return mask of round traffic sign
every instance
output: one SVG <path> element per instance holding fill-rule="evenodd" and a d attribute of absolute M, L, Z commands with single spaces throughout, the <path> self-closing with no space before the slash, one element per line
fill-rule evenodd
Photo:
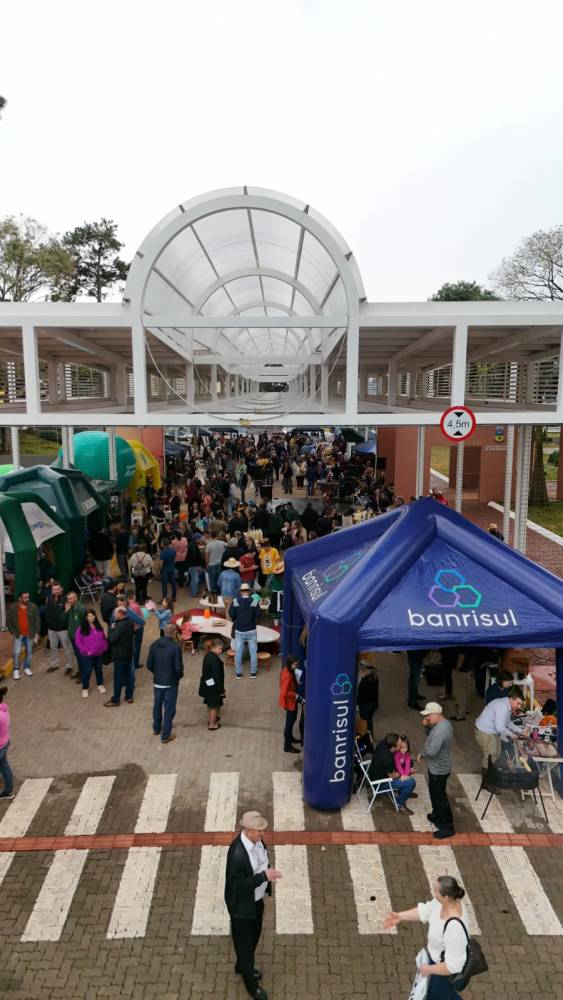
<path fill-rule="evenodd" d="M 456 441 L 462 441 L 466 440 L 474 433 L 477 423 L 475 414 L 468 406 L 457 406 L 451 407 L 442 414 L 440 421 L 440 427 L 443 433 L 449 440 Z"/>

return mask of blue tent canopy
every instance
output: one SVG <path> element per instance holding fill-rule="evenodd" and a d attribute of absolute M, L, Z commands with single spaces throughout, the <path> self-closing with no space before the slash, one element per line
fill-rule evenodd
<path fill-rule="evenodd" d="M 366 455 L 377 455 L 377 442 L 375 439 L 371 439 L 360 444 L 354 446 L 353 450 L 355 454 Z"/>
<path fill-rule="evenodd" d="M 372 520 L 286 552 L 283 636 L 283 653 L 296 652 L 303 623 L 308 625 L 306 723 L 313 737 L 305 742 L 304 783 L 306 801 L 319 808 L 339 808 L 349 799 L 355 712 L 356 660 L 358 651 L 442 647 L 449 645 L 563 647 L 563 581 L 430 497 Z M 563 655 L 558 652 L 558 692 L 563 703 Z"/>

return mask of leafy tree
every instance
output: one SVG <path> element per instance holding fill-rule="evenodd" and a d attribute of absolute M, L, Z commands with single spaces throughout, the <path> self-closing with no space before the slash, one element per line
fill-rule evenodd
<path fill-rule="evenodd" d="M 2 112 L 6 106 L 7 103 L 6 98 L 0 95 L 0 118 Z"/>
<path fill-rule="evenodd" d="M 532 433 L 532 451 L 530 481 L 529 492 L 529 503 L 533 505 L 547 504 L 549 501 L 547 489 L 546 476 L 543 447 L 544 443 L 543 436 L 543 427 L 534 425 Z"/>
<path fill-rule="evenodd" d="M 123 245 L 117 237 L 117 224 L 110 220 L 103 218 L 98 222 L 86 223 L 64 234 L 62 244 L 74 259 L 74 272 L 69 278 L 63 277 L 62 281 L 53 283 L 51 297 L 55 300 L 71 301 L 81 294 L 94 298 L 99 302 L 103 301 L 111 287 L 119 281 L 124 281 L 127 276 L 127 265 L 118 255 Z"/>
<path fill-rule="evenodd" d="M 496 286 L 505 298 L 519 300 L 554 300 L 563 299 L 563 226 L 557 226 L 546 231 L 538 230 L 522 241 L 512 256 L 503 259 L 500 265 L 491 276 Z"/>
<path fill-rule="evenodd" d="M 9 216 L 0 221 L 0 301 L 28 301 L 52 284 L 69 278 L 73 271 L 74 265 L 72 257 L 57 239 L 49 234 L 46 228 L 33 219 L 24 217 L 20 219 Z"/>
<path fill-rule="evenodd" d="M 493 292 L 488 289 L 484 288 L 475 282 L 459 281 L 454 283 L 446 283 L 432 296 L 431 301 L 454 301 L 495 300 L 498 298 Z"/>

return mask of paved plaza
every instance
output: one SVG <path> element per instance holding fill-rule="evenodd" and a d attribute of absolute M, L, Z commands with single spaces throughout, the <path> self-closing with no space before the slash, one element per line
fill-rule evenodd
<path fill-rule="evenodd" d="M 278 659 L 254 681 L 228 679 L 222 729 L 208 733 L 203 705 L 197 695 L 201 657 L 186 653 L 174 742 L 165 746 L 151 734 L 152 684 L 145 668 L 138 671 L 134 704 L 109 711 L 95 689 L 83 700 L 78 686 L 60 673 L 45 674 L 48 661 L 42 649 L 34 657 L 34 676 L 11 684 L 9 698 L 14 727 L 11 760 L 16 777 L 17 798 L 0 806 L 0 871 L 4 957 L 0 974 L 0 995 L 10 1000 L 88 1000 L 117 997 L 202 1000 L 211 996 L 237 1000 L 247 994 L 236 974 L 222 895 L 226 849 L 241 813 L 257 807 L 270 819 L 269 845 L 284 876 L 268 905 L 259 959 L 268 996 L 288 1000 L 304 997 L 396 1000 L 408 996 L 415 954 L 424 941 L 424 928 L 405 924 L 398 933 L 382 931 L 382 920 L 389 909 L 404 909 L 429 896 L 429 882 L 440 873 L 458 874 L 468 893 L 473 931 L 481 935 L 491 972 L 474 983 L 465 996 L 551 1000 L 563 986 L 561 975 L 563 949 L 563 804 L 548 802 L 549 827 L 532 803 L 505 793 L 481 823 L 476 803 L 478 760 L 470 722 L 456 724 L 455 775 L 452 783 L 457 839 L 437 846 L 425 817 L 429 808 L 424 781 L 419 779 L 413 817 L 400 816 L 380 800 L 369 816 L 356 799 L 342 812 L 322 814 L 302 805 L 300 756 L 283 753 L 282 714 L 277 707 Z M 397 655 L 380 657 L 381 706 L 375 720 L 377 737 L 391 729 L 407 733 L 416 751 L 424 738 L 419 716 L 406 708 L 406 663 Z M 145 649 L 157 632 L 153 621 L 146 629 Z M 434 697 L 437 689 L 420 689 Z"/>

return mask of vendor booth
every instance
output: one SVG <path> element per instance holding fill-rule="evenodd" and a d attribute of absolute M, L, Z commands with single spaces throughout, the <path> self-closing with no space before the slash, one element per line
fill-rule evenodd
<path fill-rule="evenodd" d="M 305 623 L 308 629 L 306 710 L 306 735 L 304 753 L 304 800 L 317 809 L 340 809 L 350 798 L 355 725 L 357 654 L 361 651 L 389 651 L 451 646 L 548 647 L 557 650 L 557 690 L 559 706 L 563 699 L 563 581 L 430 497 L 353 527 L 286 551 L 282 647 L 284 655 L 299 651 L 299 638 Z M 559 750 L 563 750 L 559 727 Z"/>
<path fill-rule="evenodd" d="M 0 495 L 0 606 L 1 626 L 5 625 L 3 578 L 3 558 L 6 553 L 15 577 L 14 595 L 25 590 L 35 599 L 38 576 L 38 550 L 49 542 L 52 547 L 58 577 L 65 588 L 71 583 L 72 574 L 70 541 L 66 525 L 49 507 L 42 498 L 31 492 L 24 491 L 8 495 Z"/>
<path fill-rule="evenodd" d="M 155 490 L 161 489 L 161 477 L 159 463 L 157 459 L 147 447 L 139 440 L 132 439 L 126 442 L 130 447 L 135 455 L 136 465 L 135 472 L 129 484 L 131 498 L 134 502 L 137 498 L 138 490 L 144 489 L 148 480 Z"/>
<path fill-rule="evenodd" d="M 86 519 L 95 513 L 102 514 L 105 508 L 104 503 L 89 478 L 77 469 L 60 469 L 50 466 L 39 465 L 25 469 L 21 469 L 0 477 L 0 493 L 18 494 L 22 491 L 30 492 L 43 501 L 48 509 L 54 512 L 69 532 L 72 556 L 72 571 L 73 575 L 81 569 L 84 563 L 86 534 Z"/>

